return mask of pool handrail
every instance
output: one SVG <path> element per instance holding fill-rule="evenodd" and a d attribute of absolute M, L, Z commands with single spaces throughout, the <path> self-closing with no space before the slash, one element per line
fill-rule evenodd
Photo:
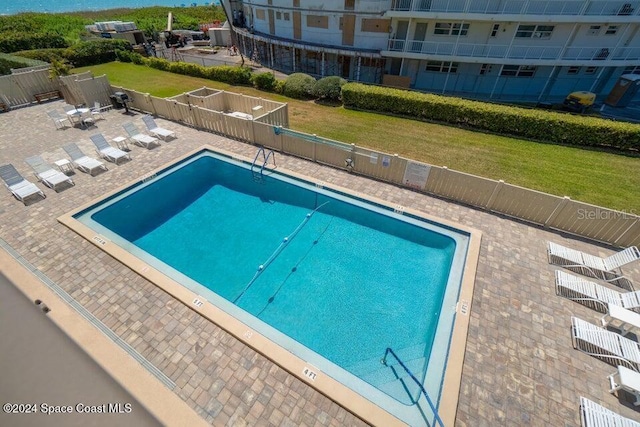
<path fill-rule="evenodd" d="M 395 353 L 390 347 L 388 347 L 382 360 L 382 362 L 386 367 L 386 359 L 389 352 L 395 358 L 400 365 L 405 371 L 413 380 L 418 386 L 423 394 L 424 394 L 429 405 L 434 414 L 436 422 L 442 427 L 444 427 L 444 424 L 437 411 L 427 392 L 419 380 L 415 376 L 406 366 Z"/>

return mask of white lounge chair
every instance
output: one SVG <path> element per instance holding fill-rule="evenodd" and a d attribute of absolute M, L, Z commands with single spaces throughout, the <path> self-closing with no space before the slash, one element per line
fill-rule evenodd
<path fill-rule="evenodd" d="M 640 307 L 640 291 L 620 292 L 557 269 L 555 273 L 556 281 L 556 293 L 574 301 L 580 302 L 593 308 L 600 311 L 606 312 L 609 304 L 616 305 L 628 309 L 635 309 Z"/>
<path fill-rule="evenodd" d="M 27 180 L 16 170 L 14 166 L 10 164 L 0 166 L 0 175 L 6 186 L 16 199 L 26 204 L 25 199 L 30 196 L 37 194 L 45 198 L 47 198 L 43 191 L 38 188 L 35 184 Z"/>
<path fill-rule="evenodd" d="M 640 423 L 622 416 L 590 400 L 580 396 L 580 410 L 582 426 L 585 427 L 640 427 Z"/>
<path fill-rule="evenodd" d="M 168 137 L 176 138 L 176 134 L 172 131 L 158 126 L 152 116 L 146 115 L 141 118 L 149 131 L 157 137 L 162 139 L 166 141 Z"/>
<path fill-rule="evenodd" d="M 613 332 L 587 322 L 576 317 L 572 317 L 572 337 L 573 347 L 588 354 L 602 359 L 616 366 L 619 365 L 625 366 L 637 372 L 640 371 L 640 347 L 638 343 Z"/>
<path fill-rule="evenodd" d="M 604 258 L 592 255 L 551 242 L 548 243 L 548 254 L 550 263 L 559 265 L 569 269 L 576 269 L 581 273 L 607 281 L 617 281 L 624 277 L 619 269 L 625 265 L 640 259 L 640 250 L 634 246 L 627 248 L 608 257 Z"/>
<path fill-rule="evenodd" d="M 72 122 L 69 118 L 64 116 L 57 111 L 53 110 L 47 112 L 47 114 L 54 122 L 57 130 L 58 129 L 62 129 L 67 127 L 66 123 L 68 123 L 69 127 L 72 126 Z"/>
<path fill-rule="evenodd" d="M 90 136 L 90 138 L 96 147 L 96 150 L 100 157 L 113 162 L 117 164 L 120 159 L 131 159 L 130 155 L 126 152 L 119 149 L 111 146 L 107 141 L 102 134 L 97 134 Z"/>
<path fill-rule="evenodd" d="M 106 165 L 98 160 L 94 158 L 85 155 L 78 146 L 74 143 L 70 143 L 62 147 L 67 154 L 68 154 L 71 160 L 75 167 L 84 172 L 93 175 L 93 172 L 100 169 L 104 170 L 108 170 Z"/>
<path fill-rule="evenodd" d="M 158 146 L 160 145 L 160 139 L 141 133 L 133 123 L 129 122 L 122 125 L 129 136 L 130 140 L 131 140 L 138 145 L 148 149 L 155 145 Z"/>
<path fill-rule="evenodd" d="M 36 176 L 42 183 L 58 192 L 57 187 L 61 184 L 68 183 L 66 184 L 75 185 L 72 179 L 60 171 L 55 169 L 44 161 L 41 156 L 35 155 L 28 158 L 24 161 L 33 169 Z"/>

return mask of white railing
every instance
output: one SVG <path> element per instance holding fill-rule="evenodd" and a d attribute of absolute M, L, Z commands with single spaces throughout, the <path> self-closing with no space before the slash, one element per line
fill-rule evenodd
<path fill-rule="evenodd" d="M 551 15 L 592 15 L 613 16 L 618 15 L 623 16 L 640 14 L 640 1 L 609 1 L 605 0 L 597 1 L 571 0 L 567 1 L 561 0 L 511 0 L 507 1 L 495 0 L 475 0 L 471 1 L 461 0 L 392 0 L 391 11 L 408 11 L 450 13 L 502 14 Z"/>
<path fill-rule="evenodd" d="M 565 49 L 561 46 L 535 46 L 513 45 L 481 44 L 414 41 L 408 41 L 392 38 L 389 42 L 389 50 L 431 55 L 440 55 L 464 57 L 508 59 L 555 60 L 640 60 L 640 47 L 625 47 L 614 49 L 598 47 L 569 47 Z"/>

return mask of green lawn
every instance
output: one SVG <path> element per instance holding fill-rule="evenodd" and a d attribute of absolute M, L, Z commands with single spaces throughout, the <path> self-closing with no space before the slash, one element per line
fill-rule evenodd
<path fill-rule="evenodd" d="M 505 182 L 602 206 L 636 213 L 640 212 L 640 158 L 636 156 L 545 144 L 469 131 L 447 126 L 434 124 L 335 107 L 322 106 L 312 102 L 301 101 L 247 87 L 237 86 L 160 71 L 137 65 L 116 62 L 74 70 L 78 72 L 90 70 L 96 75 L 106 74 L 112 84 L 162 97 L 171 96 L 205 86 L 289 103 L 290 127 L 296 130 L 366 147 L 441 166 L 493 179 L 501 179 Z"/>

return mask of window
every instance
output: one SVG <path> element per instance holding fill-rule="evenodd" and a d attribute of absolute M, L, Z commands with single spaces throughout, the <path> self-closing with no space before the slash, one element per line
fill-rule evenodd
<path fill-rule="evenodd" d="M 345 0 L 344 7 L 345 10 L 354 10 L 355 4 L 355 0 Z"/>
<path fill-rule="evenodd" d="M 597 71 L 597 67 L 587 67 L 585 70 L 585 74 L 593 74 Z"/>
<path fill-rule="evenodd" d="M 444 72 L 457 73 L 458 63 L 453 62 L 435 61 L 428 61 L 426 66 L 425 71 Z"/>
<path fill-rule="evenodd" d="M 572 66 L 568 68 L 567 73 L 567 74 L 572 75 L 579 74 L 580 68 L 581 67 L 576 66 Z"/>
<path fill-rule="evenodd" d="M 265 20 L 265 10 L 263 9 L 255 9 L 256 17 L 256 19 L 261 20 Z"/>
<path fill-rule="evenodd" d="M 282 14 L 284 15 L 284 19 L 285 21 L 289 21 L 290 19 L 290 15 L 291 14 L 287 13 Z"/>
<path fill-rule="evenodd" d="M 588 30 L 586 34 L 591 35 L 595 36 L 599 34 L 601 27 L 600 25 L 591 25 Z"/>
<path fill-rule="evenodd" d="M 282 18 L 282 13 L 279 11 L 277 11 L 276 14 L 276 18 L 277 20 L 281 20 Z"/>
<path fill-rule="evenodd" d="M 640 66 L 629 66 L 624 69 L 623 74 L 640 74 Z"/>
<path fill-rule="evenodd" d="M 490 64 L 482 64 L 480 70 L 479 74 L 482 75 L 484 75 L 491 72 L 492 68 L 492 65 Z"/>
<path fill-rule="evenodd" d="M 435 23 L 434 34 L 437 35 L 457 35 L 466 36 L 469 28 L 469 24 L 457 23 Z"/>
<path fill-rule="evenodd" d="M 490 37 L 496 37 L 497 34 L 499 30 L 500 24 L 494 24 L 492 28 L 491 34 Z"/>
<path fill-rule="evenodd" d="M 550 38 L 555 26 L 550 25 L 519 25 L 515 37 L 518 38 L 539 38 L 546 39 Z"/>
<path fill-rule="evenodd" d="M 605 35 L 614 35 L 617 33 L 618 29 L 618 25 L 609 25 L 606 30 L 605 33 Z"/>
<path fill-rule="evenodd" d="M 314 15 L 307 15 L 307 27 L 323 28 L 326 29 L 328 28 L 328 16 Z"/>
<path fill-rule="evenodd" d="M 503 76 L 529 77 L 531 77 L 535 74 L 536 68 L 535 66 L 529 66 L 507 65 L 503 65 L 500 75 Z"/>

